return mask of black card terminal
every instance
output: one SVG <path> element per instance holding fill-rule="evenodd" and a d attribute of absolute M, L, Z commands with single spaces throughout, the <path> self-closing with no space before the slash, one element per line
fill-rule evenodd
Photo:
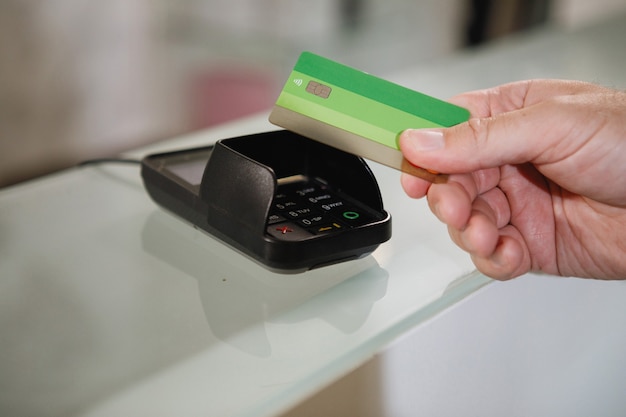
<path fill-rule="evenodd" d="M 146 189 L 155 202 L 270 269 L 280 272 L 298 272 L 365 256 L 391 237 L 391 217 L 383 208 L 381 194 L 372 172 L 362 159 L 288 131 L 284 130 L 221 140 L 212 146 L 146 156 L 142 162 L 142 175 Z"/>

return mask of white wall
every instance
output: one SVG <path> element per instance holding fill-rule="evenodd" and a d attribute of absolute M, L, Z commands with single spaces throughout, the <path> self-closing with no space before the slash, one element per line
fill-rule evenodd
<path fill-rule="evenodd" d="M 558 22 L 568 27 L 574 27 L 588 24 L 608 17 L 616 13 L 622 12 L 626 10 L 626 0 L 596 0 L 592 1 L 586 0 L 554 0 L 552 15 L 554 19 Z"/>
<path fill-rule="evenodd" d="M 380 73 L 447 53 L 457 46 L 456 31 L 460 0 L 383 1 L 367 0 L 362 27 L 355 31 L 345 31 L 337 14 L 337 1 L 275 0 L 182 0 L 173 2 L 166 0 L 49 0 L 42 2 L 1 0 L 0 8 L 0 186 L 89 158 L 109 155 L 198 127 L 192 119 L 199 93 L 193 77 L 212 71 L 213 66 L 268 72 L 281 82 L 302 49 L 313 49 L 369 71 Z"/>
<path fill-rule="evenodd" d="M 176 102 L 164 100 L 172 93 L 172 80 L 164 64 L 155 35 L 158 29 L 158 17 L 150 7 L 150 0 L 113 0 L 107 1 L 53 0 L 42 2 L 26 2 L 19 0 L 3 0 L 0 4 L 0 148 L 0 186 L 28 174 L 40 174 L 47 170 L 76 162 L 80 159 L 109 154 L 174 132 L 179 122 Z"/>

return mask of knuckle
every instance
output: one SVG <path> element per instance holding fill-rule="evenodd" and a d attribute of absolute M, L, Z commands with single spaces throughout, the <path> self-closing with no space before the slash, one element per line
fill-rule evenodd
<path fill-rule="evenodd" d="M 487 142 L 490 135 L 490 118 L 473 118 L 468 121 L 468 126 L 471 135 L 475 143 L 479 146 Z"/>

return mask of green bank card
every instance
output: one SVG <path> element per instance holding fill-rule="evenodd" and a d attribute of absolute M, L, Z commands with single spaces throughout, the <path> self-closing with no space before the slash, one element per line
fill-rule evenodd
<path fill-rule="evenodd" d="M 470 114 L 466 109 L 409 89 L 309 52 L 303 52 L 299 58 L 280 95 L 270 115 L 270 122 L 320 142 L 432 181 L 442 180 L 442 175 L 413 166 L 404 159 L 398 147 L 398 136 L 404 129 L 415 128 L 448 127 L 467 121 Z"/>

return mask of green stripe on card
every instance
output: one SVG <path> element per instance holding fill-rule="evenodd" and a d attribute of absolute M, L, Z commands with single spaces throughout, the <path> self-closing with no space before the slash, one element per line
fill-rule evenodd
<path fill-rule="evenodd" d="M 326 83 L 332 89 L 329 98 L 321 98 L 304 90 L 311 78 L 304 74 L 294 71 L 275 104 L 305 115 L 320 121 L 342 129 L 350 131 L 359 135 L 397 149 L 397 135 L 404 130 L 410 128 L 419 128 L 442 127 L 436 123 L 362 96 L 334 85 Z M 293 80 L 303 80 L 297 83 Z"/>
<path fill-rule="evenodd" d="M 373 100 L 401 110 L 407 113 L 419 116 L 443 127 L 449 127 L 469 120 L 469 111 L 463 108 L 374 76 L 309 52 L 303 52 L 293 70 L 326 84 L 331 84 Z"/>
<path fill-rule="evenodd" d="M 284 92 L 284 90 L 276 104 L 280 106 L 292 111 L 302 114 L 319 121 L 338 128 L 349 131 L 355 134 L 389 147 L 398 149 L 397 142 L 397 136 L 399 132 L 389 130 L 360 119 L 322 105 L 313 103 L 300 97 Z"/>

